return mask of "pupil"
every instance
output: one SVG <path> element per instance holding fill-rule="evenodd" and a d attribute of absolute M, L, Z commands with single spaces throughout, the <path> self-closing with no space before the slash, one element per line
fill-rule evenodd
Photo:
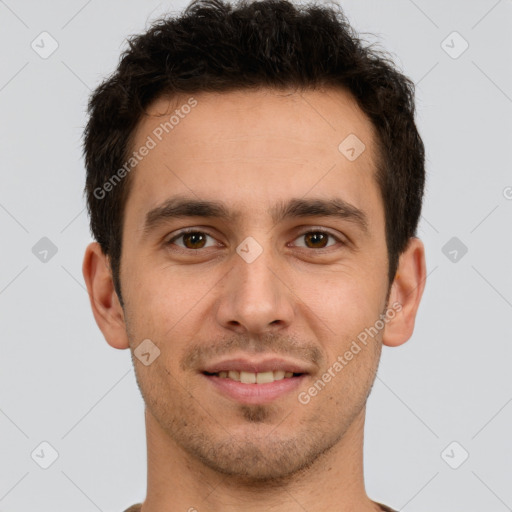
<path fill-rule="evenodd" d="M 325 242 L 320 246 L 324 248 L 327 237 L 323 233 L 315 232 L 317 233 L 313 233 L 306 235 L 308 240 L 308 241 L 312 241 L 313 244 L 317 244 L 319 242 Z"/>
<path fill-rule="evenodd" d="M 204 242 L 204 238 L 202 234 L 198 233 L 189 233 L 184 235 L 185 245 L 188 247 L 190 244 L 187 243 L 187 241 L 191 241 L 192 248 L 199 248 L 195 245 L 198 243 Z"/>

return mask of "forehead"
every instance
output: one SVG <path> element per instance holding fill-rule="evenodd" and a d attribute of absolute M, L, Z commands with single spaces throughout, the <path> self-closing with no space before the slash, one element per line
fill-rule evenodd
<path fill-rule="evenodd" d="M 349 93 L 339 89 L 311 90 L 299 92 L 264 89 L 221 93 L 203 93 L 160 98 L 151 105 L 135 130 L 131 150 L 140 153 L 143 146 L 149 147 L 132 172 L 132 184 L 126 211 L 127 216 L 141 216 L 173 195 L 189 195 L 204 200 L 221 198 L 235 209 L 250 213 L 254 208 L 265 212 L 270 203 L 275 203 L 289 197 L 303 197 L 307 194 L 328 197 L 335 191 L 347 201 L 360 207 L 377 208 L 380 200 L 375 180 L 374 129 Z"/>

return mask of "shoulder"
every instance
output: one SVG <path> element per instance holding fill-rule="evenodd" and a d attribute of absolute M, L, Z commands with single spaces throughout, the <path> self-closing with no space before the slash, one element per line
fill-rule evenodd
<path fill-rule="evenodd" d="M 130 507 L 123 512 L 140 512 L 142 504 L 140 502 L 139 504 L 135 504 Z M 382 510 L 384 512 L 396 512 L 395 510 L 383 504 L 379 503 L 376 502 Z"/>
<path fill-rule="evenodd" d="M 377 503 L 383 512 L 398 512 L 393 509 L 383 504 L 376 502 L 374 503 Z"/>
<path fill-rule="evenodd" d="M 138 503 L 140 504 L 135 504 L 130 507 L 123 512 L 140 512 L 142 504 L 143 503 Z"/>

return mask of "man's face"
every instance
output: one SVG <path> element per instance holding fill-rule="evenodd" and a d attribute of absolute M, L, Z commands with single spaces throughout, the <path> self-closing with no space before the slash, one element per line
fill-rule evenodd
<path fill-rule="evenodd" d="M 339 442 L 364 416 L 364 408 L 379 362 L 382 332 L 370 338 L 348 362 L 344 356 L 360 333 L 374 326 L 386 308 L 388 265 L 383 204 L 375 179 L 375 139 L 370 123 L 346 92 L 329 90 L 292 93 L 265 91 L 193 95 L 197 103 L 168 134 L 157 128 L 189 99 L 155 101 L 136 129 L 132 150 L 137 151 L 151 137 L 156 144 L 131 173 L 133 181 L 125 209 L 121 273 L 125 320 L 132 351 L 146 338 L 159 348 L 161 354 L 147 367 L 134 357 L 137 379 L 149 413 L 170 441 L 196 460 L 222 473 L 260 480 L 283 478 L 306 467 Z M 160 207 L 174 197 L 195 201 L 221 203 L 232 217 L 199 216 L 174 217 Z M 344 201 L 349 207 L 344 216 L 299 207 L 310 201 Z M 352 148 L 338 145 L 352 133 L 367 147 L 354 161 Z M 258 368 L 257 382 L 282 378 L 274 382 L 247 384 L 214 372 L 243 370 L 242 379 L 250 381 Z M 331 378 L 314 392 L 307 391 L 331 368 Z M 343 370 L 332 370 L 339 356 L 344 359 Z M 283 370 L 300 374 L 282 379 Z M 282 215 L 291 200 L 298 204 Z M 196 233 L 177 237 L 186 228 Z"/>

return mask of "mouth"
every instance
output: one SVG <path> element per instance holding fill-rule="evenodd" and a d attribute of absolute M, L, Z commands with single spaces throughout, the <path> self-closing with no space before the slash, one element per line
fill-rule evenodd
<path fill-rule="evenodd" d="M 201 374 L 217 393 L 228 399 L 247 404 L 262 404 L 269 403 L 292 392 L 302 385 L 310 373 L 309 369 L 296 363 L 284 361 L 280 359 L 268 359 L 262 362 L 254 362 L 243 359 L 237 359 L 217 363 L 203 370 Z"/>
<path fill-rule="evenodd" d="M 305 374 L 282 370 L 259 372 L 254 372 L 231 370 L 230 371 L 210 372 L 203 372 L 204 375 L 217 377 L 221 379 L 228 379 L 245 384 L 265 384 L 301 376 Z"/>

